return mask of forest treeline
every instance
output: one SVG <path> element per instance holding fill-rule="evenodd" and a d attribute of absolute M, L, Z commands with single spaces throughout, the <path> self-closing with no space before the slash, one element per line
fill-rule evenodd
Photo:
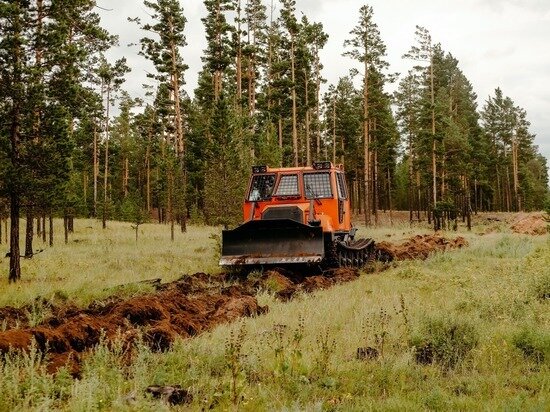
<path fill-rule="evenodd" d="M 541 209 L 548 194 L 548 164 L 535 145 L 526 112 L 499 88 L 478 108 L 474 89 L 460 68 L 459 61 L 420 26 L 411 37 L 411 49 L 402 57 L 410 62 L 409 73 L 391 74 L 384 44 L 371 7 L 366 5 L 354 12 L 342 56 L 333 56 L 351 70 L 335 84 L 326 84 L 320 53 L 329 38 L 321 22 L 314 22 L 296 8 L 295 0 L 203 0 L 207 12 L 203 19 L 207 43 L 197 86 L 190 97 L 185 91 L 186 57 L 185 11 L 178 0 L 145 0 L 147 21 L 129 16 L 127 25 L 135 25 L 140 54 L 154 66 L 144 97 L 137 98 L 124 91 L 124 82 L 132 75 L 125 58 L 112 62 L 104 55 L 118 40 L 102 28 L 95 0 L 13 0 L 0 2 L 0 149 L 1 229 L 6 231 L 10 221 L 10 281 L 20 278 L 19 221 L 24 217 L 26 233 L 24 256 L 32 257 L 35 232 L 53 244 L 52 216 L 64 216 L 66 240 L 75 216 L 101 217 L 105 228 L 108 219 L 130 220 L 137 225 L 150 219 L 169 224 L 173 239 L 176 228 L 185 232 L 187 219 L 214 224 L 232 224 L 241 220 L 241 204 L 250 168 L 254 163 L 275 166 L 307 165 L 325 159 L 345 165 L 354 212 L 363 214 L 366 224 L 377 224 L 379 210 L 409 209 L 411 220 L 429 219 L 440 225 L 442 217 L 452 218 L 480 211 L 512 211 Z M 396 82 L 396 93 L 388 93 L 388 85 Z"/>

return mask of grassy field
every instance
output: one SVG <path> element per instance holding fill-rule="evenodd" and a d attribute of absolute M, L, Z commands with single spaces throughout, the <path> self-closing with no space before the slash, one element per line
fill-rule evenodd
<path fill-rule="evenodd" d="M 104 231 L 99 220 L 76 220 L 75 225 L 75 233 L 70 235 L 68 245 L 63 242 L 62 221 L 56 221 L 54 231 L 57 235 L 55 247 L 51 248 L 43 244 L 41 240 L 35 240 L 34 249 L 45 249 L 31 259 L 22 259 L 22 281 L 14 285 L 9 285 L 7 279 L 9 258 L 2 258 L 0 265 L 0 273 L 5 275 L 0 278 L 0 307 L 7 305 L 19 306 L 31 302 L 38 296 L 49 300 L 69 297 L 80 305 L 88 304 L 91 300 L 105 297 L 115 292 L 118 285 L 161 277 L 164 281 L 174 280 L 185 274 L 201 271 L 208 273 L 218 271 L 217 261 L 214 257 L 217 243 L 211 236 L 219 232 L 217 228 L 190 226 L 188 232 L 184 234 L 176 232 L 175 242 L 170 242 L 170 226 L 151 224 L 144 224 L 139 227 L 138 242 L 130 223 L 110 222 Z M 123 288 L 132 292 L 137 292 L 141 286 L 138 284 Z"/>
<path fill-rule="evenodd" d="M 189 389 L 194 401 L 180 409 L 261 410 L 461 410 L 550 411 L 550 237 L 513 235 L 504 224 L 492 223 L 488 235 L 486 226 L 477 226 L 470 234 L 460 229 L 471 245 L 463 250 L 436 254 L 427 260 L 403 262 L 386 271 L 362 276 L 359 280 L 296 298 L 288 303 L 278 302 L 268 290 L 259 295 L 259 300 L 270 308 L 269 314 L 220 327 L 193 339 L 179 341 L 168 353 L 154 353 L 140 345 L 129 364 L 121 348 L 101 346 L 85 361 L 83 376 L 75 381 L 63 370 L 55 376 L 45 374 L 39 354 L 7 355 L 0 364 L 0 410 L 158 410 L 170 407 L 146 396 L 144 389 L 151 384 L 178 385 Z M 104 232 L 95 221 L 76 221 L 76 231 L 68 245 L 60 244 L 23 263 L 23 281 L 15 286 L 1 280 L 0 306 L 27 304 L 39 296 L 49 300 L 70 299 L 81 305 L 113 293 L 138 294 L 148 288 L 139 284 L 119 288 L 119 284 L 160 277 L 164 282 L 195 271 L 216 272 L 216 228 L 191 227 L 187 234 L 178 234 L 175 243 L 170 243 L 169 228 L 145 224 L 137 245 L 129 224 L 114 223 Z M 358 235 L 393 241 L 430 230 L 401 224 L 367 232 L 362 226 Z M 2 260 L 0 270 L 7 275 L 7 259 Z"/>

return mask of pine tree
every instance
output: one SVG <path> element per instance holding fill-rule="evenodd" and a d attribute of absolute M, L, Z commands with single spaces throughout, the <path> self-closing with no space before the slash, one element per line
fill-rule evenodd
<path fill-rule="evenodd" d="M 343 55 L 348 56 L 363 64 L 363 148 L 364 170 L 364 202 L 365 222 L 366 226 L 371 224 L 371 215 L 374 211 L 373 206 L 373 188 L 377 184 L 373 179 L 373 173 L 375 169 L 373 164 L 371 143 L 372 137 L 370 132 L 372 125 L 372 116 L 370 112 L 370 94 L 372 91 L 372 85 L 368 82 L 372 77 L 372 73 L 376 72 L 381 84 L 374 85 L 381 88 L 385 79 L 382 73 L 389 65 L 384 59 L 386 52 L 386 47 L 381 38 L 378 27 L 373 19 L 373 10 L 371 6 L 362 6 L 359 11 L 359 21 L 356 27 L 350 33 L 353 37 L 344 42 L 344 47 L 349 48 Z"/>
<path fill-rule="evenodd" d="M 416 65 L 415 69 L 421 71 L 429 82 L 430 109 L 431 115 L 431 123 L 432 145 L 431 151 L 432 157 L 432 206 L 435 210 L 438 198 L 437 193 L 437 147 L 436 130 L 435 107 L 434 69 L 434 47 L 430 33 L 426 28 L 417 25 L 415 34 L 417 45 L 412 46 L 410 50 L 402 57 L 429 63 L 426 69 Z"/>
<path fill-rule="evenodd" d="M 157 72 L 150 76 L 161 83 L 161 87 L 164 87 L 164 93 L 158 93 L 157 98 L 165 98 L 161 105 L 165 106 L 168 111 L 166 118 L 167 123 L 164 129 L 168 134 L 168 141 L 177 156 L 178 170 L 173 169 L 172 162 L 168 162 L 167 178 L 170 208 L 172 210 L 176 202 L 176 208 L 181 210 L 180 216 L 181 230 L 185 232 L 187 215 L 186 204 L 186 181 L 184 121 L 184 114 L 182 108 L 183 93 L 181 88 L 185 84 L 184 74 L 188 67 L 184 62 L 179 49 L 186 45 L 186 38 L 184 34 L 186 19 L 177 0 L 157 0 L 155 1 L 144 1 L 145 6 L 152 12 L 152 23 L 141 25 L 138 19 L 142 29 L 153 34 L 155 38 L 145 37 L 141 39 L 142 55 L 153 62 Z M 176 192 L 174 188 L 175 174 L 182 179 L 182 190 L 178 191 L 179 197 L 175 199 Z M 174 238 L 174 223 L 175 215 L 174 211 L 170 210 L 171 229 L 171 237 Z"/>

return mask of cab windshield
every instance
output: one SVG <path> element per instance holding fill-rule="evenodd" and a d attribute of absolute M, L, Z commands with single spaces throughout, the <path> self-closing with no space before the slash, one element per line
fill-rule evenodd
<path fill-rule="evenodd" d="M 260 201 L 267 200 L 271 198 L 275 183 L 275 174 L 267 174 L 263 175 L 254 175 L 252 181 L 248 198 L 249 201 Z"/>
<path fill-rule="evenodd" d="M 315 173 L 304 173 L 304 185 L 306 197 L 307 199 L 311 199 L 332 198 L 333 196 L 332 189 L 330 181 L 330 172 L 317 172 Z"/>

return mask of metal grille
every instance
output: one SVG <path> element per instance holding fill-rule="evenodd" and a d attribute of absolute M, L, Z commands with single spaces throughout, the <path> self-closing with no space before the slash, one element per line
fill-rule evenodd
<path fill-rule="evenodd" d="M 300 208 L 296 207 L 271 207 L 266 209 L 262 215 L 262 220 L 284 219 L 288 219 L 296 221 L 303 224 L 303 213 Z"/>
<path fill-rule="evenodd" d="M 275 174 L 270 174 L 268 175 L 257 175 L 253 177 L 252 183 L 248 199 L 249 201 L 253 201 L 266 200 L 270 198 L 273 191 L 275 180 Z"/>
<path fill-rule="evenodd" d="M 299 195 L 298 182 L 298 175 L 282 175 L 279 182 L 277 189 L 274 196 L 295 196 Z"/>
<path fill-rule="evenodd" d="M 345 183 L 345 179 L 343 173 L 337 173 L 337 183 L 339 199 L 346 199 L 347 197 L 347 192 Z"/>
<path fill-rule="evenodd" d="M 332 191 L 330 181 L 330 174 L 326 172 L 324 173 L 304 173 L 304 185 L 307 199 L 316 198 L 333 198 Z"/>

